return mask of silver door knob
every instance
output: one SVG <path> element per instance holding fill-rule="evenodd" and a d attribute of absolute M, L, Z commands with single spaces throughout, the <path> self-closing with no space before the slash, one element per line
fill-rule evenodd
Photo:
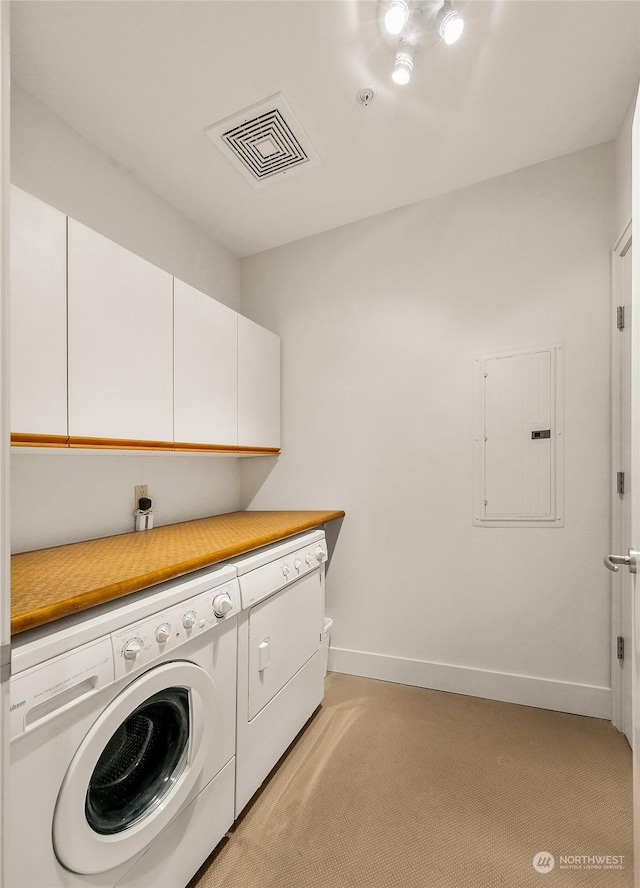
<path fill-rule="evenodd" d="M 606 555 L 603 560 L 605 567 L 606 567 L 613 572 L 618 572 L 619 568 L 617 565 L 627 566 L 632 573 L 636 573 L 636 563 L 635 559 L 640 556 L 640 552 L 632 548 L 630 548 L 627 555 Z"/>

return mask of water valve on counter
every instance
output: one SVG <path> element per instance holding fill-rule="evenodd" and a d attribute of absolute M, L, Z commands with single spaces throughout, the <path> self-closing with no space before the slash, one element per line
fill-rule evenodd
<path fill-rule="evenodd" d="M 143 496 L 138 499 L 138 507 L 134 514 L 135 514 L 135 527 L 136 531 L 148 530 L 153 528 L 153 522 L 152 501 L 149 497 Z"/>

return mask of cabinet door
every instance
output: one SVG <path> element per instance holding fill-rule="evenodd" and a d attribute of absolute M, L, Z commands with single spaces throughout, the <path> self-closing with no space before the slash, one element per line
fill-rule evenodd
<path fill-rule="evenodd" d="M 67 436 L 67 319 L 66 294 L 66 216 L 62 213 L 16 187 L 11 188 L 10 296 L 10 348 L 11 430 L 16 433 Z"/>
<path fill-rule="evenodd" d="M 175 278 L 174 283 L 174 430 L 176 442 L 231 445 L 237 445 L 237 313 L 231 309 Z"/>
<path fill-rule="evenodd" d="M 68 219 L 69 436 L 169 442 L 173 441 L 172 276 L 74 220 Z"/>
<path fill-rule="evenodd" d="M 280 338 L 239 314 L 238 322 L 238 446 L 280 448 Z"/>

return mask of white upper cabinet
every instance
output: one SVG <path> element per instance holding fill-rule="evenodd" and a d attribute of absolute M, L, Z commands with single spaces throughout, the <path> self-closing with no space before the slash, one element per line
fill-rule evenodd
<path fill-rule="evenodd" d="M 10 296 L 10 349 L 11 431 L 15 433 L 67 436 L 67 330 L 66 295 L 66 216 L 62 213 L 16 187 L 11 188 Z"/>
<path fill-rule="evenodd" d="M 237 423 L 238 359 L 237 336 L 238 316 L 236 312 L 181 281 L 174 279 L 174 433 L 176 442 L 237 446 Z"/>
<path fill-rule="evenodd" d="M 280 448 L 280 338 L 239 314 L 238 319 L 238 445 L 259 448 Z"/>
<path fill-rule="evenodd" d="M 280 448 L 280 341 L 279 337 L 34 197 L 13 186 L 11 200 L 11 427 L 13 443 L 128 448 L 192 449 L 270 451 Z"/>
<path fill-rule="evenodd" d="M 69 217 L 68 225 L 69 436 L 172 442 L 173 438 L 173 393 L 172 276 Z"/>

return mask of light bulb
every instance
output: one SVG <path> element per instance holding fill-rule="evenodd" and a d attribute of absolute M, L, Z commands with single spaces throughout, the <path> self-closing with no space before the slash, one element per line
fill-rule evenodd
<path fill-rule="evenodd" d="M 441 23 L 439 31 L 442 38 L 446 44 L 450 45 L 456 42 L 460 37 L 464 28 L 464 21 L 458 12 L 454 10 L 450 10 L 444 17 Z"/>
<path fill-rule="evenodd" d="M 400 85 L 404 85 L 409 82 L 413 68 L 413 57 L 414 49 L 412 45 L 401 39 L 399 48 L 392 73 L 392 78 L 394 82 Z"/>
<path fill-rule="evenodd" d="M 392 78 L 395 83 L 399 85 L 405 85 L 410 81 L 411 71 L 406 65 L 396 63 L 392 73 Z"/>
<path fill-rule="evenodd" d="M 385 27 L 388 32 L 393 35 L 397 35 L 401 33 L 408 19 L 409 12 L 407 4 L 404 0 L 393 0 L 385 16 L 384 21 Z"/>

